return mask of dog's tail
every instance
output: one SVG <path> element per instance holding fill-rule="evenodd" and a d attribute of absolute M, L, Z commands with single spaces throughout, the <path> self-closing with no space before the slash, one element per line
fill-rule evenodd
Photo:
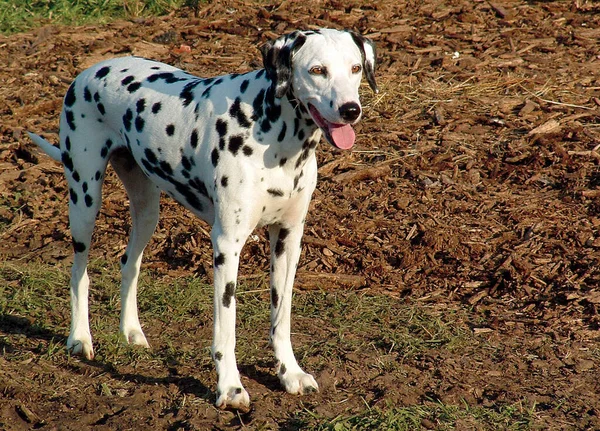
<path fill-rule="evenodd" d="M 44 139 L 38 135 L 30 132 L 27 132 L 32 141 L 37 145 L 48 155 L 56 161 L 61 162 L 61 153 L 60 149 Z"/>

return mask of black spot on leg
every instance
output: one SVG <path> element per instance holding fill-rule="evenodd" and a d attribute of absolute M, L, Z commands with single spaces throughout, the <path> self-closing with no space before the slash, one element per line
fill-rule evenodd
<path fill-rule="evenodd" d="M 285 374 L 287 371 L 285 364 L 282 363 L 280 366 L 279 374 L 282 376 L 285 375 Z"/>
<path fill-rule="evenodd" d="M 85 251 L 86 250 L 86 246 L 84 243 L 76 241 L 77 240 L 73 239 L 72 242 L 75 254 L 76 253 L 81 253 Z"/>
<path fill-rule="evenodd" d="M 221 179 L 221 186 L 223 187 L 227 187 L 228 185 L 228 178 L 227 176 L 223 176 Z"/>
<path fill-rule="evenodd" d="M 285 249 L 285 240 L 289 234 L 289 230 L 285 228 L 281 228 L 278 237 L 275 248 L 275 253 L 276 257 L 279 257 L 284 253 Z"/>
<path fill-rule="evenodd" d="M 128 257 L 126 253 L 121 257 L 121 263 L 122 265 L 126 265 L 127 261 L 128 261 Z"/>
<path fill-rule="evenodd" d="M 211 161 L 214 167 L 216 167 L 218 163 L 219 159 L 219 153 L 217 148 L 214 148 L 211 154 Z"/>
<path fill-rule="evenodd" d="M 93 204 L 93 198 L 88 194 L 86 194 L 84 198 L 86 206 L 89 207 L 91 207 Z"/>
<path fill-rule="evenodd" d="M 77 204 L 78 200 L 78 196 L 74 189 L 70 188 L 69 190 L 70 198 L 73 203 L 73 204 Z"/>
<path fill-rule="evenodd" d="M 191 134 L 190 139 L 190 144 L 193 149 L 197 148 L 199 140 L 198 133 L 197 129 L 194 129 Z"/>
<path fill-rule="evenodd" d="M 232 298 L 234 297 L 235 293 L 235 283 L 233 282 L 228 282 L 225 287 L 225 291 L 223 295 L 222 301 L 224 307 L 229 308 L 231 304 Z"/>
<path fill-rule="evenodd" d="M 269 194 L 275 197 L 281 197 L 285 194 L 284 193 L 281 189 L 275 188 L 271 188 L 267 189 L 267 191 Z"/>
<path fill-rule="evenodd" d="M 282 167 L 286 164 L 287 160 L 288 159 L 284 157 L 282 158 L 281 158 L 279 162 L 279 166 Z"/>
<path fill-rule="evenodd" d="M 74 168 L 73 162 L 71 157 L 69 153 L 65 151 L 61 153 L 61 160 L 66 169 L 72 172 Z"/>
<path fill-rule="evenodd" d="M 217 351 L 214 355 L 214 359 L 217 361 L 223 360 L 222 359 L 223 356 L 222 353 Z"/>
<path fill-rule="evenodd" d="M 272 306 L 275 308 L 277 308 L 279 303 L 279 296 L 276 288 L 273 286 L 271 289 L 271 298 Z"/>
<path fill-rule="evenodd" d="M 225 263 L 225 254 L 221 253 L 217 255 L 214 260 L 214 266 L 217 267 Z"/>

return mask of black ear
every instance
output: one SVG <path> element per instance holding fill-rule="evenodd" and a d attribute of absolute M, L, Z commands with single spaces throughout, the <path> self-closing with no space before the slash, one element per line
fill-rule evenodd
<path fill-rule="evenodd" d="M 353 31 L 348 31 L 361 52 L 363 70 L 368 83 L 373 92 L 378 93 L 378 88 L 375 79 L 376 53 L 375 45 L 372 41 Z"/>
<path fill-rule="evenodd" d="M 306 36 L 298 31 L 294 32 L 271 41 L 264 44 L 260 49 L 262 53 L 264 66 L 268 77 L 270 79 L 275 90 L 275 96 L 279 98 L 283 97 L 288 91 L 291 85 L 292 71 L 292 59 L 293 53 L 299 49 L 306 41 Z"/>

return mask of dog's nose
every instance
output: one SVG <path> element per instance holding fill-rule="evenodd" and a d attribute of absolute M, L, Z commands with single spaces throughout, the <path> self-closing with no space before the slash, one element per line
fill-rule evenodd
<path fill-rule="evenodd" d="M 342 105 L 339 109 L 340 116 L 343 120 L 348 122 L 352 122 L 358 119 L 361 113 L 361 107 L 357 103 L 353 102 L 349 102 Z"/>

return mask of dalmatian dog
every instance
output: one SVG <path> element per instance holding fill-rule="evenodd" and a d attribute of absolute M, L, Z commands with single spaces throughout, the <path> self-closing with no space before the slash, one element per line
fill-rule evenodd
<path fill-rule="evenodd" d="M 211 239 L 214 252 L 214 327 L 212 353 L 218 376 L 216 407 L 249 410 L 249 395 L 242 385 L 235 358 L 236 282 L 241 248 L 256 227 L 267 225 L 271 249 L 271 325 L 270 338 L 276 359 L 278 376 L 287 393 L 304 394 L 319 390 L 316 380 L 297 364 L 290 338 L 290 319 L 292 291 L 305 219 L 317 177 L 315 150 L 322 135 L 334 148 L 349 150 L 356 138 L 352 127 L 363 115 L 358 92 L 363 72 L 372 90 L 377 91 L 374 75 L 376 49 L 371 41 L 352 31 L 325 30 L 295 31 L 262 46 L 264 69 L 203 79 L 168 65 L 140 58 L 124 57 L 101 62 L 78 75 L 66 93 L 60 119 L 59 148 L 33 133 L 29 137 L 51 157 L 63 164 L 69 189 L 69 216 L 74 252 L 71 279 L 71 327 L 66 347 L 90 360 L 94 354 L 88 314 L 89 281 L 86 268 L 94 224 L 101 205 L 102 184 L 109 161 L 124 185 L 129 198 L 132 223 L 129 242 L 121 261 L 122 274 L 120 330 L 128 343 L 149 347 L 138 318 L 137 283 L 143 252 L 157 225 L 161 189 L 211 226 Z"/>

